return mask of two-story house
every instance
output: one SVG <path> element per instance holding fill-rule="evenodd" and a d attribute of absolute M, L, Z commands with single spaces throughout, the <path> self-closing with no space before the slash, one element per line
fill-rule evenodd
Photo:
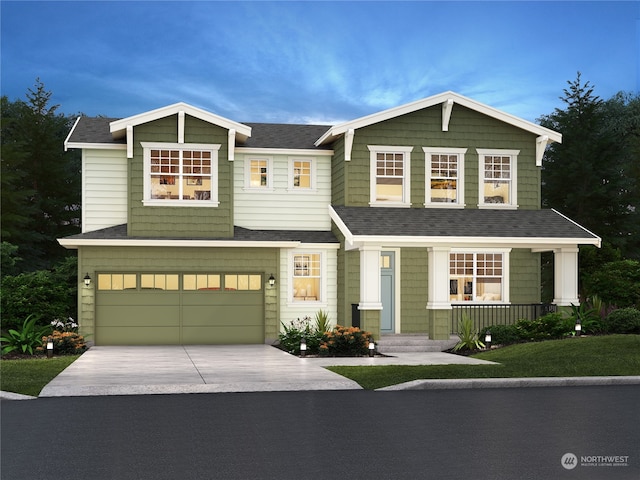
<path fill-rule="evenodd" d="M 334 323 L 349 325 L 356 322 L 374 334 L 423 333 L 436 340 L 450 337 L 453 307 L 461 305 L 509 309 L 514 304 L 537 304 L 540 300 L 540 253 L 554 251 L 556 305 L 577 304 L 578 245 L 600 245 L 600 238 L 554 210 L 540 210 L 541 164 L 547 143 L 561 141 L 560 134 L 451 92 L 447 92 L 335 126 L 239 123 L 182 103 L 121 119 L 79 117 L 65 142 L 65 148 L 82 148 L 83 233 L 58 240 L 65 247 L 78 249 L 79 315 L 80 331 L 97 344 L 159 344 L 270 343 L 276 339 L 282 323 L 326 309 Z"/>

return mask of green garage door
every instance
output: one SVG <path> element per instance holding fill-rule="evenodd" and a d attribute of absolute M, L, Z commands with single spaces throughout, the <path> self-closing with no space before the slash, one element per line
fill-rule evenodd
<path fill-rule="evenodd" d="M 252 344 L 264 342 L 264 303 L 262 274 L 139 274 L 109 273 L 98 275 L 96 306 L 96 326 L 95 341 L 97 345 L 152 345 L 175 344 Z"/>

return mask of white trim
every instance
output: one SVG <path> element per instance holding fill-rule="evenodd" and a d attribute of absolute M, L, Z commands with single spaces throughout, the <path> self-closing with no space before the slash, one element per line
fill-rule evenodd
<path fill-rule="evenodd" d="M 502 271 L 501 300 L 481 301 L 483 300 L 457 301 L 452 301 L 451 304 L 456 305 L 506 305 L 510 304 L 510 255 L 513 248 L 451 248 L 450 254 L 464 253 L 471 254 L 502 254 Z M 473 278 L 476 279 L 475 260 L 474 265 Z M 448 262 L 448 274 L 450 279 L 450 266 Z"/>
<path fill-rule="evenodd" d="M 242 154 L 271 155 L 303 155 L 326 156 L 331 156 L 335 153 L 333 150 L 315 149 L 301 149 L 279 148 L 270 148 L 248 147 L 236 147 L 235 151 Z"/>
<path fill-rule="evenodd" d="M 309 248 L 309 243 L 302 248 L 302 244 L 299 248 L 292 249 L 288 252 L 287 265 L 287 281 L 288 289 L 286 293 L 286 304 L 288 307 L 305 306 L 310 306 L 317 308 L 327 304 L 327 293 L 328 283 L 327 278 L 328 274 L 327 265 L 327 258 L 325 252 L 326 248 L 323 246 L 317 249 Z M 294 273 L 294 256 L 299 255 L 320 255 L 320 295 L 314 300 L 303 300 L 295 301 L 293 293 Z M 305 278 L 303 277 L 295 277 L 298 278 Z M 308 277 L 311 278 L 318 278 L 316 277 Z"/>
<path fill-rule="evenodd" d="M 447 91 L 430 97 L 369 115 L 331 127 L 315 142 L 316 146 L 332 142 L 337 137 L 350 129 L 357 129 L 443 103 L 451 99 L 458 104 L 537 135 L 547 135 L 551 142 L 562 143 L 562 135 L 554 131 L 489 106 L 451 91 Z"/>
<path fill-rule="evenodd" d="M 83 148 L 81 147 L 70 147 L 70 144 L 69 140 L 79 122 L 81 118 L 80 115 L 75 121 L 69 133 L 65 139 L 63 144 L 64 146 L 64 150 L 67 151 L 69 147 L 70 148 Z"/>
<path fill-rule="evenodd" d="M 541 167 L 543 158 L 547 145 L 550 143 L 548 135 L 542 135 L 536 138 L 536 166 Z"/>
<path fill-rule="evenodd" d="M 178 138 L 178 143 L 180 144 L 184 144 L 185 124 L 185 113 L 182 109 L 178 113 L 178 130 L 177 134 Z"/>
<path fill-rule="evenodd" d="M 449 98 L 444 102 L 442 104 L 442 132 L 448 132 L 451 115 L 454 102 L 453 98 Z"/>
<path fill-rule="evenodd" d="M 133 158 L 134 154 L 133 152 L 134 148 L 134 135 L 133 126 L 131 125 L 127 125 L 126 128 L 126 142 L 127 158 Z"/>
<path fill-rule="evenodd" d="M 465 204 L 464 195 L 465 161 L 465 155 L 468 149 L 464 148 L 436 147 L 422 147 L 425 157 L 425 201 L 424 206 L 428 208 L 464 208 Z M 449 155 L 453 154 L 458 155 L 457 182 L 457 201 L 449 203 L 445 202 L 431 202 L 431 157 L 434 154 L 445 154 Z"/>
<path fill-rule="evenodd" d="M 274 163 L 272 156 L 261 155 L 263 156 L 245 156 L 244 161 L 244 190 L 250 192 L 268 192 L 274 190 L 274 181 L 273 177 Z M 267 183 L 265 186 L 251 186 L 251 161 L 267 161 L 267 175 L 266 179 Z"/>
<path fill-rule="evenodd" d="M 375 145 L 366 145 L 370 152 L 370 197 L 369 206 L 397 207 L 409 207 L 411 204 L 410 192 L 411 194 L 411 153 L 414 147 L 412 146 L 397 146 Z M 377 153 L 403 153 L 403 190 L 401 202 L 388 202 L 378 201 L 376 191 L 377 181 Z"/>
<path fill-rule="evenodd" d="M 509 149 L 497 149 L 475 148 L 478 155 L 478 208 L 483 209 L 516 209 L 519 207 L 517 199 L 517 187 L 518 181 L 517 170 L 518 156 L 521 150 Z M 510 157 L 509 201 L 510 202 L 502 204 L 498 203 L 484 203 L 484 168 L 485 156 L 506 156 Z"/>
<path fill-rule="evenodd" d="M 315 193 L 317 189 L 316 159 L 312 157 L 298 156 L 290 156 L 288 159 L 288 169 L 287 173 L 288 177 L 288 192 L 303 193 Z M 295 186 L 294 181 L 295 177 L 294 172 L 294 161 L 306 162 L 310 162 L 310 187 L 305 187 Z"/>
<path fill-rule="evenodd" d="M 355 130 L 353 129 L 348 129 L 346 133 L 345 134 L 345 143 L 344 147 L 345 151 L 344 155 L 345 157 L 345 161 L 351 161 L 351 157 L 352 151 L 355 132 Z"/>
<path fill-rule="evenodd" d="M 596 245 L 599 249 L 601 246 L 601 237 L 598 236 L 573 220 L 561 213 L 555 209 L 552 208 L 551 210 L 562 217 L 589 234 L 594 236 L 597 240 L 597 244 L 593 242 L 593 245 Z M 580 244 L 580 241 L 576 243 Z"/>
<path fill-rule="evenodd" d="M 228 134 L 228 161 L 234 161 L 235 159 L 235 152 L 236 134 L 236 130 L 234 129 L 229 129 Z"/>
<path fill-rule="evenodd" d="M 65 149 L 82 149 L 105 150 L 127 150 L 127 144 L 103 143 L 90 143 L 74 142 L 70 142 L 65 144 Z"/>
<path fill-rule="evenodd" d="M 232 248 L 295 248 L 303 244 L 298 241 L 236 241 L 214 240 L 172 239 L 78 239 L 62 238 L 57 240 L 60 245 L 68 249 L 75 249 L 79 247 L 99 246 L 128 247 L 168 247 L 219 248 L 225 247 Z"/>
<path fill-rule="evenodd" d="M 215 207 L 219 206 L 218 164 L 218 152 L 221 146 L 220 144 L 178 143 L 150 142 L 139 142 L 143 149 L 143 197 L 142 202 L 144 206 L 200 207 Z M 211 192 L 209 200 L 202 200 L 194 201 L 177 199 L 173 200 L 161 199 L 152 199 L 150 194 L 151 186 L 150 149 L 168 149 L 184 151 L 193 150 L 211 151 Z M 180 178 L 182 178 L 182 172 L 180 172 Z"/>
<path fill-rule="evenodd" d="M 115 121 L 110 123 L 110 131 L 115 138 L 124 136 L 127 125 L 136 126 L 173 115 L 177 114 L 181 111 L 191 116 L 226 129 L 235 129 L 237 133 L 243 141 L 247 138 L 251 136 L 251 127 L 239 123 L 187 104 L 182 102 L 174 104 Z"/>

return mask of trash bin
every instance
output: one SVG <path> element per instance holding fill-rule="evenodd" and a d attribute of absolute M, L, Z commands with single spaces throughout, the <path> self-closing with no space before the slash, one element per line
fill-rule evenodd
<path fill-rule="evenodd" d="M 361 326 L 360 315 L 360 311 L 358 308 L 358 304 L 352 304 L 352 318 L 351 323 L 352 327 L 355 327 L 360 328 Z"/>

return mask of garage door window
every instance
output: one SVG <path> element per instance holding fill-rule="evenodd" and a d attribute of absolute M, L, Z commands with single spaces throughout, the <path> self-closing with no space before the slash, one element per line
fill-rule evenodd
<path fill-rule="evenodd" d="M 220 290 L 221 286 L 221 276 L 218 274 L 185 274 L 183 277 L 183 289 L 187 291 L 202 290 Z"/>
<path fill-rule="evenodd" d="M 232 274 L 228 274 L 224 276 L 225 288 L 228 291 L 236 291 L 234 290 L 246 291 L 253 290 L 251 291 L 261 290 L 261 285 L 262 283 L 260 275 Z"/>
<path fill-rule="evenodd" d="M 136 274 L 98 274 L 98 289 L 107 291 L 112 290 L 122 290 L 137 289 L 137 278 Z"/>
<path fill-rule="evenodd" d="M 179 290 L 179 275 L 175 274 L 141 274 L 141 288 L 144 289 L 167 290 Z"/>

